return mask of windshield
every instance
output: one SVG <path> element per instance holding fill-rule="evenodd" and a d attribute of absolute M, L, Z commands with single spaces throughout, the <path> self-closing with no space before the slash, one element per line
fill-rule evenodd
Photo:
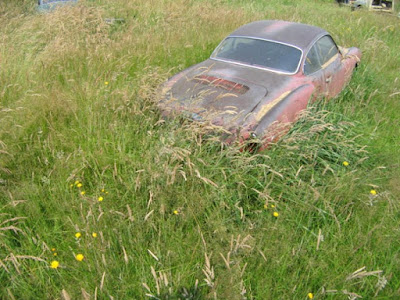
<path fill-rule="evenodd" d="M 301 59 L 302 53 L 298 48 L 276 42 L 253 38 L 241 37 L 228 37 L 216 48 L 211 57 L 216 59 L 227 60 L 248 65 L 274 70 L 286 73 L 295 73 L 297 70 Z"/>

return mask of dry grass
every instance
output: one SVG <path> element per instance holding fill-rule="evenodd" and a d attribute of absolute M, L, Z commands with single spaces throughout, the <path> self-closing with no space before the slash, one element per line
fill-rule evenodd
<path fill-rule="evenodd" d="M 393 50 L 398 24 L 386 24 L 383 18 L 345 12 L 325 2 L 316 7 L 313 1 L 213 1 L 99 1 L 82 1 L 76 6 L 41 15 L 26 1 L 0 3 L 0 205 L 0 298 L 11 299 L 39 298 L 88 299 L 94 298 L 225 299 L 305 299 L 310 292 L 321 298 L 394 297 L 398 295 L 399 279 L 397 190 L 385 180 L 394 174 L 398 150 L 389 141 L 398 134 L 394 125 L 398 87 L 394 84 L 397 72 L 391 64 L 399 57 Z M 209 124 L 196 124 L 183 120 L 163 120 L 156 105 L 160 85 L 167 77 L 207 57 L 223 36 L 244 23 L 261 18 L 286 19 L 324 25 L 344 45 L 360 45 L 364 52 L 363 65 L 343 94 L 332 102 L 312 106 L 286 136 L 263 152 L 255 154 L 241 151 L 244 145 L 223 146 L 219 137 L 221 129 Z M 104 18 L 125 18 L 125 24 L 107 25 Z M 56 270 L 50 267 L 53 260 L 60 262 Z M 82 261 L 75 260 L 78 253 L 85 257 Z M 377 195 L 368 194 L 371 189 L 377 189 Z"/>

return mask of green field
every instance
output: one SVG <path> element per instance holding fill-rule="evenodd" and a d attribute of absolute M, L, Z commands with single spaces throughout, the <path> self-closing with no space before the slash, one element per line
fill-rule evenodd
<path fill-rule="evenodd" d="M 44 14 L 37 14 L 33 0 L 0 0 L 0 299 L 310 299 L 400 299 L 400 77 L 400 18 L 340 7 L 332 1 L 309 0 L 81 0 L 79 5 Z M 362 62 L 346 89 L 336 98 L 328 102 L 321 100 L 311 106 L 283 139 L 256 155 L 240 151 L 238 146 L 222 147 L 219 140 L 194 124 L 162 119 L 156 105 L 159 85 L 173 74 L 207 58 L 222 38 L 241 25 L 259 19 L 280 19 L 311 24 L 325 28 L 341 46 L 358 46 L 363 52 Z M 108 25 L 104 18 L 124 18 L 125 23 Z"/>

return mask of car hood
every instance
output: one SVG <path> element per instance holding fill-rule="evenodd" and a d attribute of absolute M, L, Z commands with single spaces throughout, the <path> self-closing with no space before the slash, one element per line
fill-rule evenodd
<path fill-rule="evenodd" d="M 217 125 L 225 126 L 227 129 L 243 124 L 246 118 L 267 96 L 270 89 L 278 90 L 285 85 L 289 76 L 275 73 L 266 70 L 225 62 L 209 59 L 191 68 L 182 76 L 169 88 L 163 101 L 161 101 L 161 108 L 169 113 L 174 112 L 184 113 L 196 121 L 207 120 Z"/>

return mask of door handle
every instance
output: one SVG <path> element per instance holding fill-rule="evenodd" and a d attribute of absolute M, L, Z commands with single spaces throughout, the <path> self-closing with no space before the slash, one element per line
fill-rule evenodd
<path fill-rule="evenodd" d="M 330 83 L 332 79 L 331 75 L 330 77 L 329 77 L 325 79 L 326 83 Z"/>

